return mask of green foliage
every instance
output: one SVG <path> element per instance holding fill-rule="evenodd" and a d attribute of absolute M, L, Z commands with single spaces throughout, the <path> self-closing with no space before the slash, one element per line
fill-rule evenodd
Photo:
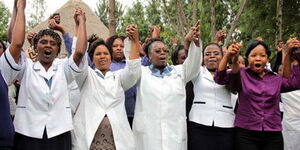
<path fill-rule="evenodd" d="M 96 4 L 97 7 L 96 8 L 94 11 L 95 13 L 101 21 L 107 28 L 108 26 L 108 8 L 108 1 L 106 0 L 98 0 L 98 2 Z M 116 7 L 115 9 L 116 25 L 117 29 L 121 28 L 122 20 L 122 15 L 124 14 L 124 10 L 122 4 L 120 2 L 116 1 L 115 6 Z"/>
<path fill-rule="evenodd" d="M 30 8 L 31 12 L 30 12 L 28 24 L 28 28 L 31 29 L 33 28 L 41 22 L 43 21 L 45 16 L 44 15 L 46 11 L 47 8 L 45 4 L 46 4 L 46 1 L 44 0 L 34 0 L 31 2 L 31 6 Z"/>
<path fill-rule="evenodd" d="M 5 41 L 7 41 L 7 33 L 9 18 L 11 15 L 8 8 L 4 5 L 4 3 L 0 1 L 0 23 L 1 21 L 0 26 L 0 40 Z"/>

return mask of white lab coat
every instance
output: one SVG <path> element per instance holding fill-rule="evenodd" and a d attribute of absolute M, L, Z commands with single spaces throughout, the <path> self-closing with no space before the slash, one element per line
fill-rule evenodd
<path fill-rule="evenodd" d="M 159 77 L 153 76 L 149 67 L 142 67 L 142 73 L 137 85 L 137 98 L 135 110 L 135 114 L 133 124 L 133 130 L 137 150 L 186 150 L 187 148 L 186 110 L 186 96 L 185 87 L 186 83 L 196 76 L 199 71 L 199 67 L 202 61 L 202 48 L 197 46 L 192 42 L 187 59 L 183 65 L 172 66 L 175 68 L 171 72 L 170 76 Z"/>
<path fill-rule="evenodd" d="M 92 69 L 88 67 L 87 54 L 78 68 L 73 59 L 69 59 L 69 63 L 73 71 L 73 74 L 78 85 L 79 86 L 81 98 L 80 103 L 74 117 L 74 133 L 72 137 L 72 150 L 87 150 L 89 149 L 95 134 L 99 126 L 106 114 L 112 127 L 114 141 L 117 150 L 135 150 L 133 136 L 127 117 L 125 109 L 125 100 L 124 91 L 130 88 L 136 83 L 141 71 L 141 59 L 127 60 L 125 69 L 114 72 L 107 72 L 103 79 L 99 75 L 103 76 L 101 71 Z"/>
<path fill-rule="evenodd" d="M 206 67 L 200 66 L 200 72 L 196 78 L 192 80 L 194 87 L 194 91 L 195 95 L 193 103 L 191 110 L 189 114 L 189 120 L 196 123 L 208 126 L 212 126 L 214 123 L 214 126 L 224 128 L 231 128 L 235 126 L 233 125 L 235 116 L 233 108 L 235 108 L 231 101 L 231 93 L 224 85 L 220 85 L 215 82 L 212 74 L 208 71 Z"/>
<path fill-rule="evenodd" d="M 282 130 L 284 141 L 284 149 L 287 150 L 300 150 L 300 89 L 296 91 L 281 94 L 282 103 L 284 111 L 283 116 L 282 127 L 283 125 L 283 132 Z"/>
<path fill-rule="evenodd" d="M 9 83 L 18 76 L 21 81 L 19 96 L 15 117 L 14 121 L 15 131 L 26 136 L 42 139 L 45 127 L 46 129 L 48 138 L 51 138 L 71 130 L 73 130 L 71 113 L 67 85 L 67 78 L 65 75 L 65 65 L 67 65 L 64 60 L 55 59 L 51 67 L 46 72 L 43 66 L 38 62 L 33 62 L 29 59 L 26 60 L 24 52 L 22 52 L 19 64 L 16 64 L 9 51 L 7 50 L 4 57 L 1 57 L 1 67 L 4 67 L 6 82 Z M 45 79 L 52 79 L 52 85 L 50 89 L 47 85 Z"/>

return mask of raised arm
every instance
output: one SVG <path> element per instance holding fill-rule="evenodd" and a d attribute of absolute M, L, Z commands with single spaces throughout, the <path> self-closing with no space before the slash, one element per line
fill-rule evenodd
<path fill-rule="evenodd" d="M 137 58 L 140 58 L 140 53 L 139 53 L 141 46 L 139 40 L 139 35 L 138 30 L 136 25 L 129 25 L 126 29 L 126 33 L 128 37 L 128 38 L 125 39 L 125 48 L 124 52 L 130 50 L 129 55 L 129 60 L 126 60 L 126 66 L 124 70 L 121 70 L 120 77 L 121 84 L 124 90 L 126 90 L 132 87 L 137 81 L 140 78 L 141 74 L 141 60 Z"/>
<path fill-rule="evenodd" d="M 86 21 L 85 14 L 82 10 L 82 9 L 78 7 L 76 8 L 75 17 L 75 23 L 77 20 L 78 24 L 78 28 L 77 35 L 78 33 L 76 44 L 76 48 L 73 57 L 73 59 L 77 66 L 79 66 L 86 52 L 87 46 L 87 40 L 86 25 Z"/>
<path fill-rule="evenodd" d="M 292 38 L 288 40 L 285 47 L 283 51 L 283 61 L 282 59 L 283 67 L 283 77 L 285 78 L 289 78 L 292 72 L 292 56 L 294 59 L 294 64 L 296 61 L 297 65 L 299 63 L 297 59 L 300 55 L 300 52 L 296 52 L 299 50 L 300 50 L 300 43 L 296 38 Z"/>
<path fill-rule="evenodd" d="M 183 68 L 184 82 L 186 83 L 193 79 L 199 72 L 201 63 L 202 63 L 202 43 L 200 43 L 200 27 L 199 20 L 190 30 L 186 36 L 185 39 L 184 43 L 187 44 L 191 44 L 187 47 L 189 48 L 188 52 L 188 56 L 182 66 Z"/>
<path fill-rule="evenodd" d="M 17 1 L 19 0 L 14 0 L 14 4 L 13 11 L 11 19 L 9 26 L 8 33 L 7 31 L 8 38 L 8 42 L 11 43 L 12 33 L 15 23 L 17 12 Z"/>
<path fill-rule="evenodd" d="M 230 57 L 232 57 L 233 64 L 232 73 L 236 73 L 238 72 L 240 68 L 239 69 L 238 58 L 240 49 L 242 45 L 236 42 L 235 42 L 231 45 L 230 45 L 226 53 L 225 53 L 218 66 L 218 71 L 220 72 L 226 70 L 228 62 L 229 62 Z"/>
<path fill-rule="evenodd" d="M 15 22 L 13 19 L 12 22 L 14 22 L 13 28 L 11 34 L 12 32 L 11 39 L 11 44 L 9 48 L 10 52 L 16 63 L 18 63 L 21 55 L 21 53 L 25 38 L 25 13 L 24 13 L 26 5 L 26 0 L 17 0 L 17 1 L 15 4 L 17 5 L 13 7 L 16 7 L 16 15 Z"/>

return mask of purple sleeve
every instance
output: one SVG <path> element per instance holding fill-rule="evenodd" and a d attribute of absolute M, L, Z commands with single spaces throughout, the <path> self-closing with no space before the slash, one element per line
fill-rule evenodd
<path fill-rule="evenodd" d="M 73 38 L 67 33 L 65 34 L 63 34 L 64 44 L 65 42 L 66 49 L 69 55 L 73 54 L 72 53 L 72 46 Z"/>
<path fill-rule="evenodd" d="M 143 56 L 141 60 L 142 65 L 145 66 L 150 66 L 151 64 L 151 63 L 148 58 L 147 56 Z"/>
<path fill-rule="evenodd" d="M 215 76 L 214 74 L 214 78 L 215 82 L 221 85 L 225 85 L 229 84 L 230 80 L 230 72 L 225 70 L 221 71 L 216 71 Z"/>
<path fill-rule="evenodd" d="M 295 65 L 297 66 L 293 66 L 293 68 L 291 76 L 287 79 L 282 77 L 281 93 L 282 92 L 287 92 L 296 90 L 300 89 L 300 65 Z"/>

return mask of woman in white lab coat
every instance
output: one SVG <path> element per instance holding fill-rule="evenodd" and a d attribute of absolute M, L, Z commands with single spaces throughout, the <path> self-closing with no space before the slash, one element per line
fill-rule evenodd
<path fill-rule="evenodd" d="M 109 71 L 112 55 L 112 49 L 101 39 L 94 42 L 89 49 L 89 55 L 96 69 L 89 68 L 87 55 L 84 56 L 81 61 L 77 62 L 72 59 L 68 59 L 71 66 L 76 81 L 80 89 L 81 97 L 80 103 L 74 117 L 74 133 L 72 140 L 73 150 L 93 150 L 99 149 L 124 150 L 135 150 L 133 135 L 127 119 L 125 107 L 125 100 L 124 91 L 128 89 L 134 85 L 140 75 L 141 69 L 141 62 L 139 58 L 139 52 L 140 46 L 137 28 L 134 24 L 127 27 L 127 34 L 131 40 L 127 38 L 125 41 L 125 50 L 131 49 L 129 60 L 126 60 L 126 66 L 124 69 L 114 72 Z M 75 51 L 74 55 L 78 53 L 84 54 L 82 51 Z"/>
<path fill-rule="evenodd" d="M 22 50 L 22 42 L 24 42 L 25 28 L 25 18 L 24 11 L 26 1 L 21 0 L 17 0 L 17 13 L 16 17 L 12 19 L 13 32 L 13 45 L 5 52 L 4 57 L 1 57 L 1 67 L 4 71 L 8 83 L 17 76 L 21 81 L 20 89 L 14 123 L 16 133 L 15 136 L 13 149 L 18 150 L 51 150 L 55 149 L 64 150 L 71 150 L 71 136 L 70 132 L 73 128 L 72 123 L 71 111 L 69 101 L 67 85 L 69 79 L 66 75 L 68 71 L 67 62 L 55 58 L 59 55 L 61 43 L 61 39 L 59 35 L 52 30 L 48 29 L 42 30 L 34 37 L 34 47 L 38 53 L 38 61 L 34 62 L 25 58 L 25 54 Z M 77 14 L 75 15 L 78 20 L 78 27 L 82 29 L 85 25 L 85 21 L 82 14 Z M 80 48 L 85 50 L 87 48 L 81 47 Z M 77 38 L 81 39 L 82 35 Z"/>
<path fill-rule="evenodd" d="M 188 34 L 185 39 L 186 45 L 190 45 L 189 54 L 183 65 L 171 66 L 167 64 L 169 53 L 165 44 L 160 39 L 152 40 L 145 46 L 145 50 L 152 64 L 148 67 L 142 67 L 142 72 L 137 84 L 137 97 L 133 127 L 133 131 L 137 150 L 187 150 L 187 138 L 185 102 L 186 100 L 185 84 L 198 74 L 201 60 L 201 48 L 199 40 L 199 23 L 197 23 Z"/>

